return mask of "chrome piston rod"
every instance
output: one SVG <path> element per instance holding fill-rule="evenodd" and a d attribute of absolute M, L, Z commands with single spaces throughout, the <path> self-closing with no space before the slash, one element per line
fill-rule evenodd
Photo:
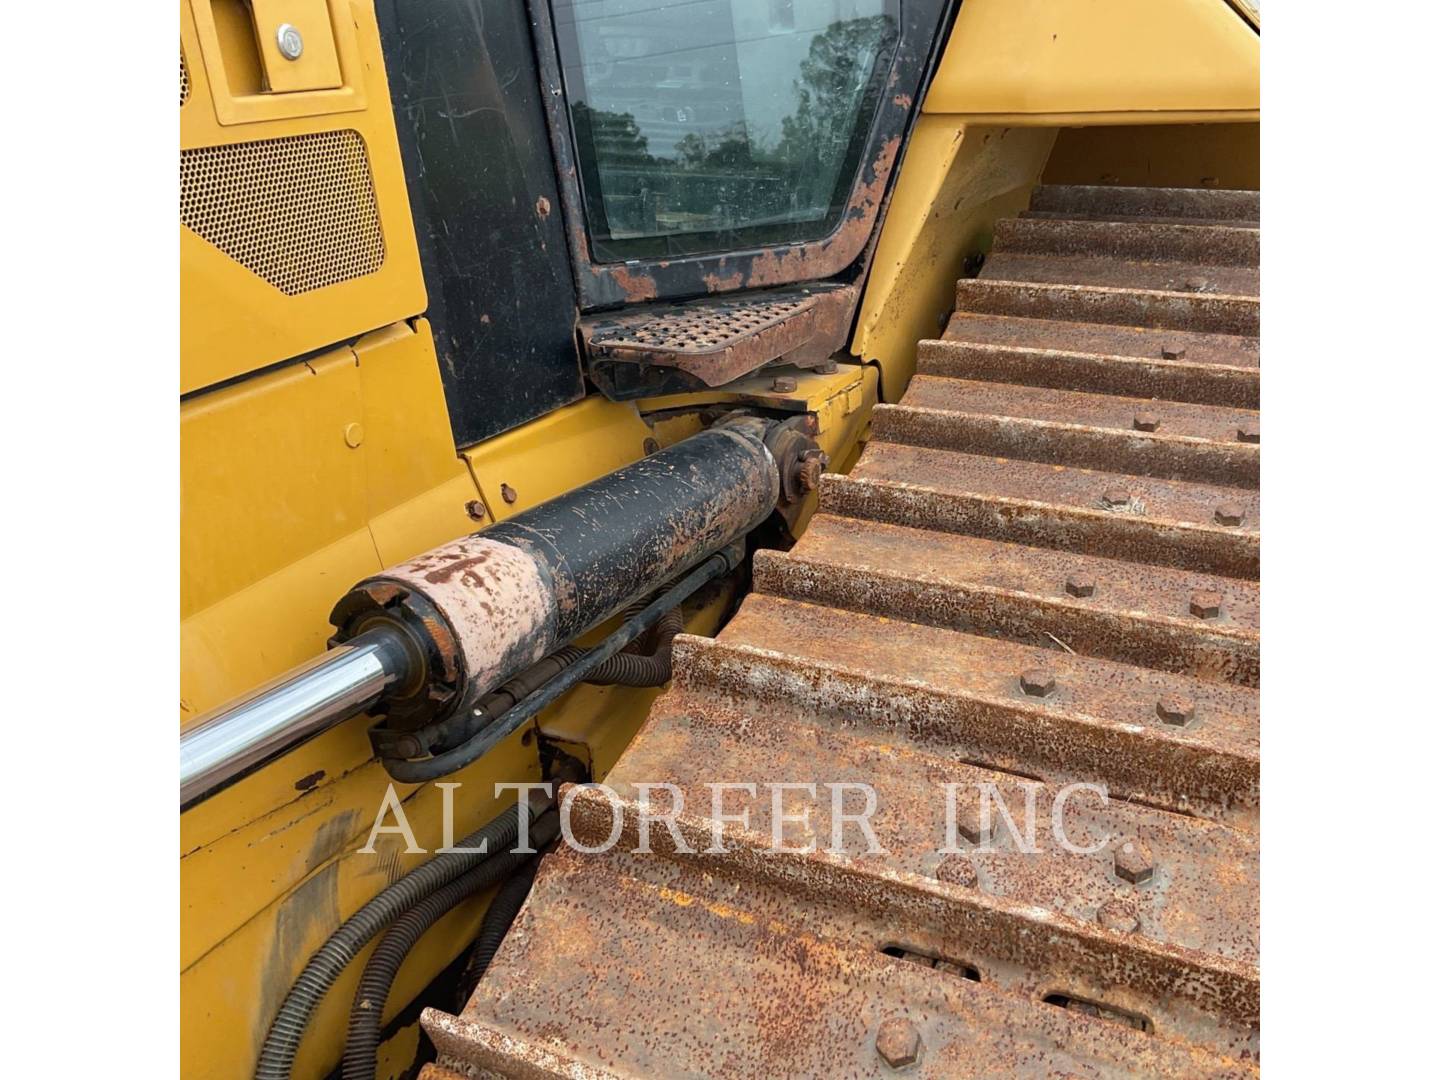
<path fill-rule="evenodd" d="M 180 740 L 180 800 L 182 808 L 207 796 L 309 738 L 374 705 L 386 687 L 401 677 L 407 662 L 405 647 L 393 631 L 379 629 L 368 631 L 241 697 L 200 717 L 182 729 Z"/>

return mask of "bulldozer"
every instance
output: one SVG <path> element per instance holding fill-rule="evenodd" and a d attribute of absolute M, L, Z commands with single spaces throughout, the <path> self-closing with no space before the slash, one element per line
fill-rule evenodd
<path fill-rule="evenodd" d="M 1259 1060 L 1259 5 L 1246 0 L 182 0 L 180 8 L 181 1075 L 206 1078 L 1254 1076 Z"/>

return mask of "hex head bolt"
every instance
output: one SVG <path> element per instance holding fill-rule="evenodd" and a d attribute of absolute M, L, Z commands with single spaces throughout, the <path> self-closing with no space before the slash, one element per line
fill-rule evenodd
<path fill-rule="evenodd" d="M 811 457 L 802 460 L 796 465 L 795 476 L 797 488 L 801 494 L 808 494 L 812 492 L 818 487 L 823 470 L 821 463 L 818 458 Z"/>
<path fill-rule="evenodd" d="M 1260 443 L 1260 427 L 1258 421 L 1247 421 L 1237 425 L 1236 436 L 1239 441 L 1247 443 L 1256 444 Z"/>
<path fill-rule="evenodd" d="M 1111 509 L 1121 508 L 1129 505 L 1131 498 L 1130 493 L 1122 489 L 1108 489 L 1101 495 L 1101 501 L 1104 506 Z"/>
<path fill-rule="evenodd" d="M 1196 617 L 1207 620 L 1219 617 L 1221 611 L 1223 598 L 1220 593 L 1209 590 L 1198 590 L 1191 595 L 1190 602 L 1190 613 Z"/>
<path fill-rule="evenodd" d="M 1114 866 L 1117 877 L 1134 885 L 1142 885 L 1151 880 L 1153 876 L 1154 866 L 1152 857 L 1148 849 L 1136 838 L 1123 840 L 1116 848 L 1114 855 Z"/>
<path fill-rule="evenodd" d="M 1245 509 L 1236 502 L 1225 502 L 1216 507 L 1214 514 L 1214 518 L 1217 523 L 1229 527 L 1234 527 L 1242 524 L 1246 516 Z"/>
<path fill-rule="evenodd" d="M 1163 359 L 1170 360 L 1181 360 L 1185 358 L 1186 354 L 1186 349 L 1183 345 L 1169 344 L 1161 346 L 1161 355 Z"/>
<path fill-rule="evenodd" d="M 819 486 L 820 478 L 829 462 L 829 456 L 816 448 L 804 452 L 796 464 L 792 475 L 796 486 L 801 495 L 809 494 Z"/>
<path fill-rule="evenodd" d="M 781 376 L 775 378 L 772 383 L 772 388 L 775 392 L 782 393 L 792 393 L 796 391 L 798 384 L 796 378 L 788 376 Z"/>
<path fill-rule="evenodd" d="M 877 1053 L 890 1068 L 898 1070 L 908 1067 L 917 1061 L 923 1048 L 920 1032 L 912 1022 L 900 1017 L 891 1017 L 882 1022 L 877 1032 L 875 1044 Z"/>
<path fill-rule="evenodd" d="M 978 874 L 973 864 L 968 857 L 960 855 L 948 855 L 937 867 L 934 875 L 938 881 L 968 888 L 978 887 Z M 968 836 L 963 826 L 960 831 Z M 978 834 L 978 825 L 975 830 Z"/>
<path fill-rule="evenodd" d="M 1193 720 L 1195 713 L 1195 704 L 1193 700 L 1186 696 L 1178 694 L 1168 694 L 1163 696 L 1158 700 L 1156 708 L 1157 715 L 1164 723 L 1174 726 L 1182 726 Z"/>
<path fill-rule="evenodd" d="M 1069 595 L 1080 598 L 1089 597 L 1094 594 L 1096 586 L 1095 579 L 1087 574 L 1077 573 L 1069 576 L 1065 583 L 1065 590 Z"/>
<path fill-rule="evenodd" d="M 1097 909 L 1097 920 L 1104 929 L 1119 933 L 1132 933 L 1139 928 L 1138 914 L 1132 901 L 1119 897 L 1112 897 Z"/>
<path fill-rule="evenodd" d="M 1154 412 L 1138 412 L 1133 419 L 1133 427 L 1137 430 L 1145 432 L 1153 432 L 1157 430 L 1160 424 L 1160 418 Z"/>
<path fill-rule="evenodd" d="M 1020 677 L 1020 687 L 1027 696 L 1044 698 L 1049 696 L 1056 689 L 1056 681 L 1054 675 L 1049 670 L 1041 668 L 1035 668 L 1024 671 Z"/>
<path fill-rule="evenodd" d="M 988 843 L 993 836 L 994 826 L 993 820 L 987 824 L 982 824 L 978 799 L 956 807 L 955 830 L 969 842 L 978 846 Z M 942 872 L 952 859 L 948 859 L 941 866 Z M 941 880 L 948 880 L 942 876 Z"/>

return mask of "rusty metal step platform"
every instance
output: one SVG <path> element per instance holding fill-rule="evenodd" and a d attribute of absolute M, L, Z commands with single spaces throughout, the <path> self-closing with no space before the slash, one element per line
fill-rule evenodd
<path fill-rule="evenodd" d="M 422 1019 L 440 1054 L 432 1076 L 739 1077 L 1256 1076 L 1259 1038 L 1259 366 L 1254 193 L 1040 188 L 1030 216 L 1001 224 L 982 277 L 957 283 L 957 307 L 942 340 L 920 343 L 918 374 L 898 404 L 876 408 L 870 444 L 850 474 L 822 478 L 819 510 L 792 551 L 756 554 L 753 592 L 717 639 L 677 638 L 674 681 L 605 783 L 574 795 L 574 835 L 604 853 L 563 849 L 545 858 L 532 897 L 461 1015 L 427 1011 Z M 978 791 L 1033 810 L 1016 820 L 983 815 Z M 650 853 L 637 852 L 646 806 L 673 819 L 644 829 Z M 808 785 L 839 799 L 806 815 Z M 852 817 L 871 792 L 870 836 Z"/>
<path fill-rule="evenodd" d="M 588 316 L 581 321 L 580 332 L 586 347 L 590 377 L 605 394 L 615 400 L 629 400 L 644 396 L 702 390 L 734 381 L 774 362 L 802 368 L 833 367 L 831 355 L 843 347 L 859 294 L 855 285 L 815 282 L 808 285 L 708 297 L 676 303 L 656 304 Z"/>

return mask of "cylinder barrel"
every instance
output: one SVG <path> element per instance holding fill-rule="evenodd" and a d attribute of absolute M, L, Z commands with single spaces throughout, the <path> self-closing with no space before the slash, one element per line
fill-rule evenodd
<path fill-rule="evenodd" d="M 765 423 L 743 419 L 713 427 L 575 490 L 475 534 L 437 548 L 359 583 L 331 614 L 341 640 L 378 618 L 402 619 L 430 658 L 431 676 L 408 700 L 393 700 L 388 722 L 401 727 L 469 707 L 496 685 L 597 625 L 633 599 L 684 571 L 764 520 L 777 503 L 781 486 L 775 461 L 764 442 Z"/>

